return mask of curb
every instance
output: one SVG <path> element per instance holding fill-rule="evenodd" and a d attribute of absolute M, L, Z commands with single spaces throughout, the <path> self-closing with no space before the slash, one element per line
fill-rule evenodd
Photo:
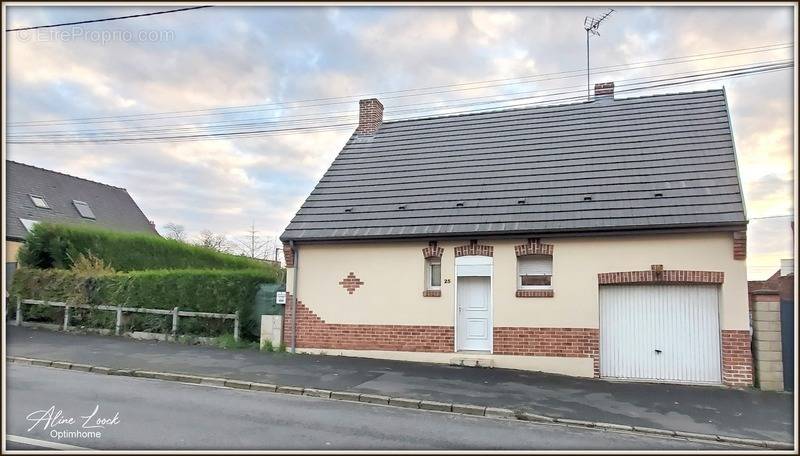
<path fill-rule="evenodd" d="M 629 432 L 654 436 L 698 440 L 778 450 L 793 450 L 795 444 L 788 442 L 754 439 L 635 426 L 553 417 L 503 408 L 488 407 L 466 404 L 451 403 L 405 398 L 398 398 L 381 395 L 259 383 L 239 380 L 174 373 L 126 369 L 118 369 L 106 367 L 12 356 L 7 356 L 7 361 L 17 364 L 37 366 L 79 371 L 105 375 L 134 377 L 246 390 L 305 396 L 318 398 L 380 405 L 403 408 L 442 412 L 463 415 L 523 421 L 558 424 L 574 427 L 590 428 L 613 432 Z"/>

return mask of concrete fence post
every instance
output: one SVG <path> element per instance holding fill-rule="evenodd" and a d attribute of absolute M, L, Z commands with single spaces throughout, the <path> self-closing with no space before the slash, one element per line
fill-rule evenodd
<path fill-rule="evenodd" d="M 118 306 L 118 307 L 116 311 L 116 316 L 115 333 L 118 337 L 121 333 L 122 325 L 122 311 L 121 306 Z"/>
<path fill-rule="evenodd" d="M 179 313 L 179 308 L 175 307 L 173 310 L 172 332 L 172 336 L 174 340 L 177 340 L 178 325 Z"/>
<path fill-rule="evenodd" d="M 239 341 L 240 334 L 240 325 L 239 312 L 238 309 L 235 313 L 234 322 L 234 339 L 235 341 Z"/>
<path fill-rule="evenodd" d="M 21 298 L 17 297 L 16 300 L 16 318 L 15 325 L 19 327 L 22 323 L 23 319 L 23 314 Z"/>
<path fill-rule="evenodd" d="M 64 308 L 63 330 L 66 331 L 68 330 L 70 317 L 70 307 L 67 305 L 65 305 Z"/>

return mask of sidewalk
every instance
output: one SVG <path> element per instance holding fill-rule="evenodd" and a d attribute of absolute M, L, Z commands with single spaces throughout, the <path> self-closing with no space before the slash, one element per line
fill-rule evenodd
<path fill-rule="evenodd" d="M 637 383 L 619 383 L 513 370 L 470 368 L 430 364 L 342 357 L 261 353 L 253 350 L 231 350 L 103 336 L 73 334 L 7 326 L 7 355 L 107 366 L 114 368 L 173 372 L 335 390 L 341 390 L 516 409 L 558 417 L 713 434 L 793 442 L 793 394 L 748 390 Z"/>

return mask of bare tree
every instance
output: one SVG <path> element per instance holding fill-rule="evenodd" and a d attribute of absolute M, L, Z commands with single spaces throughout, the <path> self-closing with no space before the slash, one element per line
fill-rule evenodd
<path fill-rule="evenodd" d="M 237 246 L 242 255 L 256 259 L 265 259 L 272 260 L 275 256 L 275 250 L 278 244 L 274 238 L 263 238 L 256 229 L 253 222 L 245 235 L 236 241 Z"/>
<path fill-rule="evenodd" d="M 232 245 L 224 234 L 218 234 L 211 231 L 211 230 L 206 229 L 201 231 L 196 243 L 198 246 L 225 253 L 230 253 L 232 249 Z"/>
<path fill-rule="evenodd" d="M 170 222 L 163 226 L 166 231 L 166 237 L 172 239 L 182 242 L 187 242 L 187 235 L 184 226 Z"/>

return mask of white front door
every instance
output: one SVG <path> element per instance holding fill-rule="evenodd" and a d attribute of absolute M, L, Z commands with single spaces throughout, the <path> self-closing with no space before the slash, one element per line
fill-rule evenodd
<path fill-rule="evenodd" d="M 717 384 L 721 382 L 720 367 L 720 342 L 718 302 L 718 286 L 710 285 L 614 285 L 600 287 L 600 364 L 601 376 L 612 378 L 650 380 L 682 383 Z"/>
<path fill-rule="evenodd" d="M 491 276 L 457 276 L 457 350 L 462 351 L 491 351 L 492 330 L 491 315 Z"/>

